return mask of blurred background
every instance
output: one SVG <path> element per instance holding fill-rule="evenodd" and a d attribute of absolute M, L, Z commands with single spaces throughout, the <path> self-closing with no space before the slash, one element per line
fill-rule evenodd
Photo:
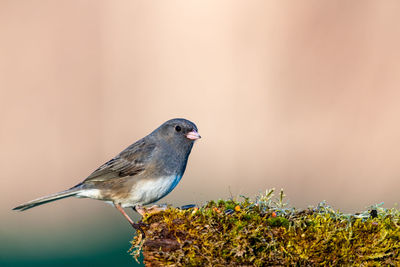
<path fill-rule="evenodd" d="M 336 209 L 347 212 L 365 210 L 370 205 L 385 201 L 385 207 L 394 207 L 399 200 L 400 172 L 400 89 L 400 3 L 396 1 L 211 1 L 102 1 L 94 0 L 24 1 L 0 0 L 0 189 L 0 266 L 109 266 L 126 266 L 135 264 L 127 252 L 133 231 L 118 211 L 100 201 L 75 199 L 62 200 L 21 213 L 10 210 L 16 205 L 40 196 L 66 189 L 76 184 L 131 143 L 144 136 L 169 118 L 182 117 L 195 121 L 203 138 L 194 145 L 185 176 L 175 190 L 160 202 L 175 206 L 240 195 L 253 196 L 270 188 L 283 188 L 292 207 L 303 208 L 325 200 Z"/>

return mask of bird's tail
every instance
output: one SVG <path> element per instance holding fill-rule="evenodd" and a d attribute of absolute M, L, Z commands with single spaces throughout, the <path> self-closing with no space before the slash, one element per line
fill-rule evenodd
<path fill-rule="evenodd" d="M 12 209 L 22 211 L 50 202 L 61 199 L 73 196 L 79 193 L 82 190 L 78 187 L 73 187 L 73 188 L 63 191 L 53 194 L 36 199 L 20 205 L 14 208 Z"/>

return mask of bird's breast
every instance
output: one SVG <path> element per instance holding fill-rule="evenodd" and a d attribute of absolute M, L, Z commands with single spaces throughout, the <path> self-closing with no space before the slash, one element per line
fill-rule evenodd
<path fill-rule="evenodd" d="M 174 189 L 181 179 L 182 175 L 171 175 L 169 176 L 164 176 L 157 178 L 153 178 L 149 179 L 143 178 L 138 181 L 133 185 L 128 198 L 121 202 L 122 207 L 129 207 L 139 205 L 143 205 L 150 204 L 157 201 L 165 196 L 169 193 Z"/>

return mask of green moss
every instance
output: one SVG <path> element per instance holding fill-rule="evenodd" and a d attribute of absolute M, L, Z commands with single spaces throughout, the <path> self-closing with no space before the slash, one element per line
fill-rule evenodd
<path fill-rule="evenodd" d="M 400 265 L 400 211 L 396 209 L 385 209 L 378 205 L 371 207 L 371 210 L 356 214 L 345 214 L 335 211 L 325 203 L 321 203 L 315 208 L 299 211 L 287 207 L 283 200 L 284 196 L 282 190 L 277 199 L 273 198 L 273 189 L 252 200 L 244 196 L 242 201 L 226 200 L 211 201 L 198 209 L 183 210 L 172 208 L 160 213 L 147 215 L 143 218 L 143 222 L 149 225 L 146 229 L 147 238 L 144 242 L 135 236 L 132 243 L 131 253 L 137 257 L 144 243 L 145 258 L 151 254 L 152 258 L 161 264 L 194 265 L 200 266 L 215 265 L 252 265 L 256 266 L 273 265 L 358 265 L 367 266 L 381 264 L 396 266 Z M 145 245 L 167 239 L 176 242 L 174 249 L 150 249 Z M 369 215 L 372 209 L 377 211 L 377 216 Z"/>

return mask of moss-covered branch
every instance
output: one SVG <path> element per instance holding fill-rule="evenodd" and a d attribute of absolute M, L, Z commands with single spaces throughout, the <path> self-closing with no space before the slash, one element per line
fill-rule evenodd
<path fill-rule="evenodd" d="M 244 197 L 242 201 L 228 200 L 211 201 L 202 207 L 185 210 L 170 208 L 163 212 L 146 215 L 142 221 L 148 225 L 145 229 L 147 238 L 143 240 L 136 236 L 132 242 L 131 254 L 137 257 L 142 250 L 146 266 L 173 265 L 211 266 L 222 265 L 251 265 L 255 266 L 276 265 L 289 265 L 298 264 L 302 266 L 311 265 L 361 265 L 366 266 L 380 264 L 400 266 L 400 211 L 396 209 L 385 209 L 377 205 L 369 210 L 358 214 L 345 214 L 335 211 L 326 204 L 321 202 L 317 207 L 300 211 L 287 207 L 283 200 L 283 191 L 276 200 L 273 196 L 273 190 L 268 190 L 265 195 L 258 196 L 254 201 Z"/>

